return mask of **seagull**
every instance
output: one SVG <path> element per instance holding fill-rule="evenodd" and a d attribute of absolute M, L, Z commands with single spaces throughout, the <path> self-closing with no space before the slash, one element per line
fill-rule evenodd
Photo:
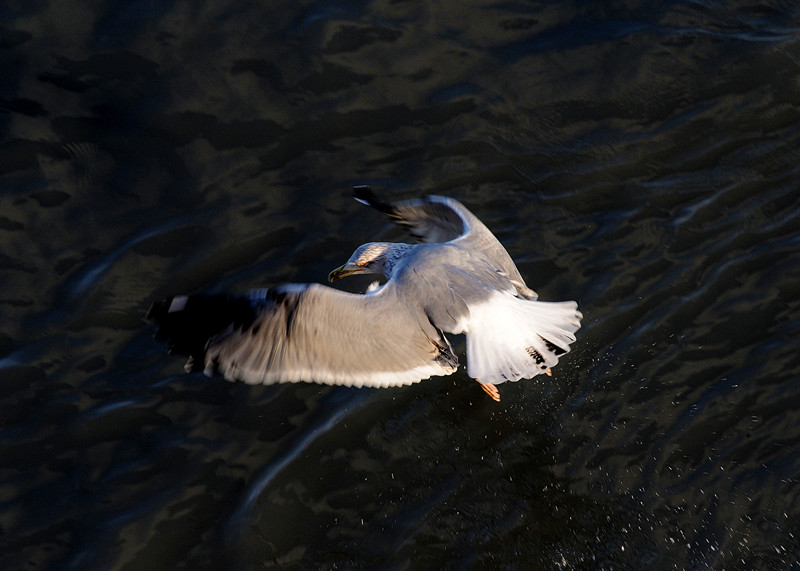
<path fill-rule="evenodd" d="M 369 186 L 354 187 L 354 199 L 383 213 L 414 237 L 417 243 L 370 242 L 357 248 L 348 261 L 328 274 L 330 283 L 355 274 L 378 274 L 387 280 L 382 285 L 372 284 L 364 294 L 350 293 L 320 284 L 286 284 L 240 296 L 221 294 L 177 295 L 152 304 L 146 318 L 158 324 L 156 339 L 166 340 L 171 352 L 190 356 L 185 368 L 257 385 L 300 381 L 359 387 L 388 387 L 409 385 L 431 377 L 455 373 L 460 362 L 445 334 L 466 334 L 467 375 L 475 379 L 494 401 L 501 400 L 496 384 L 550 373 L 561 357 L 570 350 L 582 318 L 575 301 L 540 301 L 536 292 L 528 288 L 509 254 L 487 227 L 463 205 L 452 198 L 433 196 L 390 203 L 382 201 Z"/>

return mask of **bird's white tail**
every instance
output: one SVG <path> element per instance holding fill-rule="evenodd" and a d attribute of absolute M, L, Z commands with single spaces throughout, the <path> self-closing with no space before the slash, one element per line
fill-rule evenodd
<path fill-rule="evenodd" d="M 515 381 L 544 373 L 557 364 L 559 357 L 570 350 L 569 345 L 576 340 L 574 334 L 579 328 L 582 315 L 577 309 L 577 303 L 573 301 L 561 302 L 547 302 L 522 299 L 506 293 L 497 292 L 486 303 L 470 306 L 470 317 L 467 329 L 467 375 L 481 381 L 497 384 L 507 381 Z"/>

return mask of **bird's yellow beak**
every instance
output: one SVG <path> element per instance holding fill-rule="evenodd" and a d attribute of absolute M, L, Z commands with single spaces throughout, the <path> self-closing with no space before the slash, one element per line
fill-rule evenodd
<path fill-rule="evenodd" d="M 335 269 L 329 273 L 328 280 L 332 283 L 338 280 L 351 275 L 362 272 L 364 270 L 360 268 L 347 267 L 347 265 L 343 265 Z"/>

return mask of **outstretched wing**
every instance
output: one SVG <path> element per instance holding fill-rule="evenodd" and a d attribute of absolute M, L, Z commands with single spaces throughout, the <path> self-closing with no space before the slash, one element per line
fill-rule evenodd
<path fill-rule="evenodd" d="M 385 214 L 397 224 L 418 240 L 425 243 L 441 243 L 454 240 L 469 233 L 475 222 L 482 226 L 478 219 L 457 201 L 443 197 L 431 196 L 392 203 L 383 202 L 369 186 L 356 186 L 354 190 L 354 198 L 360 202 L 368 205 Z"/>
<path fill-rule="evenodd" d="M 361 203 L 366 204 L 385 214 L 408 233 L 422 242 L 429 243 L 451 242 L 479 254 L 507 276 L 514 285 L 520 295 L 528 299 L 538 299 L 537 294 L 528 288 L 510 256 L 496 237 L 480 220 L 458 201 L 446 197 L 432 196 L 390 203 L 382 201 L 369 186 L 356 186 L 354 190 L 354 198 Z"/>
<path fill-rule="evenodd" d="M 187 367 L 206 369 L 206 373 L 221 372 L 228 379 L 263 384 L 304 381 L 353 386 L 382 387 L 411 384 L 435 375 L 448 375 L 457 369 L 457 360 L 446 341 L 420 311 L 398 302 L 393 284 L 389 282 L 375 294 L 356 295 L 315 284 L 285 286 L 260 292 L 249 299 L 224 296 L 178 296 L 153 305 L 147 317 L 161 323 L 156 337 L 167 338 L 173 351 L 191 354 Z"/>

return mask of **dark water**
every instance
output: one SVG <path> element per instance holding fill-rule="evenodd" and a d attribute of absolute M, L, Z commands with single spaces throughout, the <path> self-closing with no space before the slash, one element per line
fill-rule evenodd
<path fill-rule="evenodd" d="M 715 569 L 788 568 L 800 560 L 800 64 L 800 10 L 794 2 L 281 2 L 142 2 L 11 2 L 0 8 L 0 284 L 0 569 L 137 569 L 382 568 Z M 494 404 L 464 372 L 389 391 L 307 385 L 253 387 L 182 373 L 181 360 L 167 356 L 142 318 L 151 301 L 169 293 L 244 290 L 284 282 L 321 281 L 363 241 L 401 236 L 376 214 L 351 200 L 349 186 L 368 182 L 393 199 L 431 192 L 459 198 L 494 230 L 543 300 L 577 299 L 586 318 L 573 350 L 547 378 L 502 386 L 503 403 Z"/>

